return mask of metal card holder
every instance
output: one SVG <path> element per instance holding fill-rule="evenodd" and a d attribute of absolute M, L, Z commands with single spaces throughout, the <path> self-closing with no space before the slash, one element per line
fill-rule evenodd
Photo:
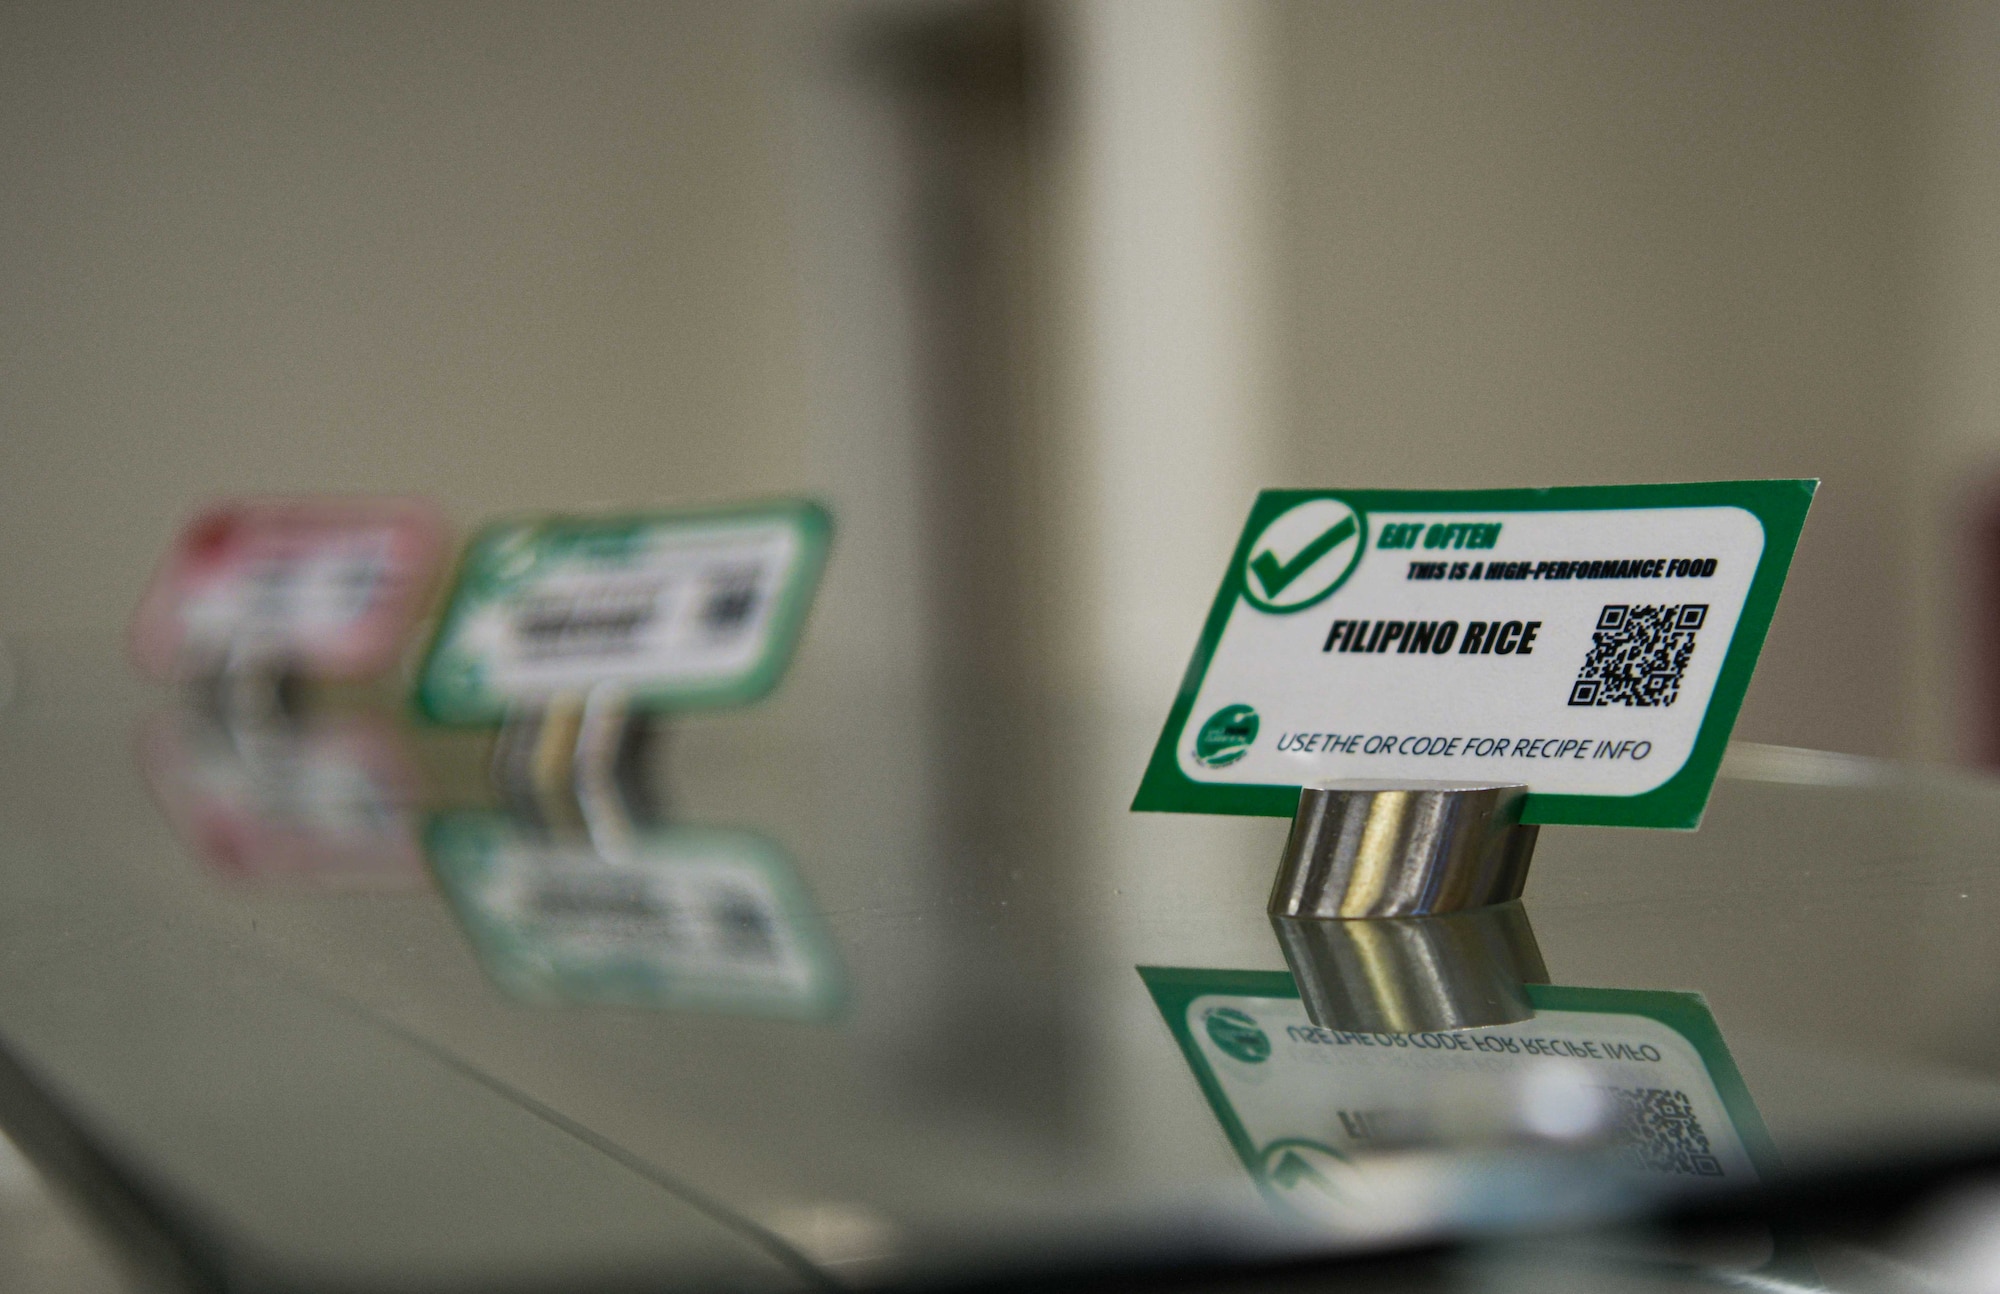
<path fill-rule="evenodd" d="M 184 655 L 180 660 L 181 688 L 185 704 L 226 728 L 252 731 L 296 726 L 304 712 L 309 676 L 299 663 L 285 655 L 271 653 L 238 635 L 224 649 Z"/>
<path fill-rule="evenodd" d="M 1523 985 L 1547 982 L 1547 971 L 1520 903 L 1539 828 L 1519 823 L 1528 788 L 1523 784 L 1326 782 L 1305 785 L 1267 908 L 1310 1018 L 1323 1027 L 1360 1032 L 1428 1032 L 1517 1022 L 1534 1014 Z"/>
<path fill-rule="evenodd" d="M 516 709 L 506 719 L 494 747 L 491 776 L 511 815 L 552 835 L 584 834 L 600 856 L 613 863 L 630 857 L 636 833 L 663 820 L 652 774 L 664 727 L 652 715 L 634 708 L 623 688 L 602 684 L 587 690 L 560 694 L 541 705 Z"/>

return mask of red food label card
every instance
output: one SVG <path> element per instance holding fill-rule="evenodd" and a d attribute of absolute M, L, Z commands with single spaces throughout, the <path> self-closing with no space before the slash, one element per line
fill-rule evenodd
<path fill-rule="evenodd" d="M 133 626 L 132 651 L 142 672 L 167 681 L 251 664 L 280 666 L 317 677 L 351 679 L 378 674 L 393 665 L 446 556 L 446 525 L 435 508 L 417 499 L 299 499 L 227 501 L 201 513 L 180 533 L 148 589 Z"/>

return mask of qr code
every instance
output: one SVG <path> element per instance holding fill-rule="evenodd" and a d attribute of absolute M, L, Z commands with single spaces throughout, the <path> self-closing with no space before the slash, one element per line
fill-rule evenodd
<path fill-rule="evenodd" d="M 1616 1121 L 1614 1140 L 1630 1167 L 1654 1172 L 1717 1177 L 1725 1174 L 1685 1092 L 1669 1089 L 1604 1087 L 1612 1102 Z"/>
<path fill-rule="evenodd" d="M 1709 608 L 1707 604 L 1657 605 L 1613 604 L 1601 608 L 1591 648 L 1571 689 L 1570 706 L 1605 706 L 1613 703 L 1644 708 L 1673 705 Z"/>
<path fill-rule="evenodd" d="M 720 637 L 738 635 L 747 628 L 759 599 L 758 581 L 761 572 L 757 566 L 722 569 L 712 573 L 700 616 L 703 627 L 712 636 Z"/>

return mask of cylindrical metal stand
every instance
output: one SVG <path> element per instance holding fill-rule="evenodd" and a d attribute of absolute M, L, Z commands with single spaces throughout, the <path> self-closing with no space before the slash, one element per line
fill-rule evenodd
<path fill-rule="evenodd" d="M 1326 783 L 1305 785 L 1268 907 L 1273 916 L 1347 919 L 1431 915 L 1489 906 L 1520 897 L 1538 828 L 1519 824 L 1526 786 L 1450 783 Z"/>
<path fill-rule="evenodd" d="M 1270 899 L 1269 912 L 1309 1015 L 1320 1026 L 1360 1032 L 1423 1032 L 1516 1022 L 1533 1015 L 1523 984 L 1546 981 L 1546 970 L 1519 903 L 1538 830 L 1519 823 L 1527 788 L 1520 784 L 1348 783 L 1305 785 Z"/>
<path fill-rule="evenodd" d="M 1534 1015 L 1524 985 L 1548 982 L 1548 972 L 1520 902 L 1441 916 L 1347 920 L 1271 918 L 1309 1017 L 1321 1027 L 1353 1032 L 1418 1033 L 1514 1023 Z"/>

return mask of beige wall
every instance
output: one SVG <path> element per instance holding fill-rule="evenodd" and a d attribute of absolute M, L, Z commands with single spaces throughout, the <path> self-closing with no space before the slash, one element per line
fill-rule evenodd
<path fill-rule="evenodd" d="M 1910 712 L 1919 751 L 1944 755 L 1978 753 L 1989 763 L 1999 756 L 2000 723 L 1988 717 L 2000 704 L 1993 665 L 1981 665 L 1971 653 L 1996 646 L 1990 628 L 1982 640 L 1969 631 L 1981 608 L 1967 593 L 1979 584 L 1966 531 L 1974 509 L 2000 509 L 2000 263 L 2000 7 L 1982 0 L 1927 0 L 1912 7 L 1913 89 L 1910 213 L 1915 249 L 1909 288 L 1922 305 L 1914 326 L 1915 470 L 1908 502 L 1917 549 L 1910 575 L 1920 606 L 1909 627 L 1910 652 L 1919 674 Z"/>
<path fill-rule="evenodd" d="M 467 521 L 493 512 L 812 491 L 832 500 L 844 525 L 821 630 L 868 661 L 923 632 L 911 595 L 920 537 L 911 319 L 897 317 L 896 166 L 848 138 L 874 108 L 824 57 L 803 83 L 800 49 L 848 15 L 889 11 L 729 0 L 587 4 L 91 5 L 50 1 L 0 9 L 0 630 L 109 634 L 124 622 L 154 554 L 192 503 L 216 493 L 312 489 L 424 492 Z M 1502 3 L 1235 0 L 1266 44 L 1257 158 L 1211 162 L 1277 178 L 1229 217 L 1268 272 L 1210 313 L 1272 321 L 1273 355 L 1251 340 L 1222 375 L 1277 374 L 1252 403 L 1274 412 L 1276 450 L 1183 453 L 1188 462 L 1276 460 L 1273 483 L 1500 485 L 1794 474 L 1826 478 L 1739 735 L 1866 752 L 1953 750 L 1961 690 L 1952 499 L 2000 450 L 1991 404 L 1997 144 L 1990 6 L 1896 0 L 1512 0 Z M 1088 412 L 1065 435 L 1148 444 L 1146 364 L 1194 367 L 1134 352 L 1138 404 Z M 832 207 L 875 204 L 868 248 L 825 220 Z M 1148 628 L 1159 675 L 1193 643 L 1186 633 Z M 1067 363 L 1091 363 L 1077 334 L 1054 331 Z M 1066 517 L 1050 533 L 1087 534 L 1115 520 Z M 1129 531 L 1143 538 L 1170 510 L 1140 508 Z"/>
<path fill-rule="evenodd" d="M 806 487 L 780 61 L 793 9 L 735 0 L 664 4 L 87 4 L 54 0 L 0 8 L 0 623 L 15 633 L 112 630 L 124 622 L 155 553 L 193 500 L 234 491 L 410 491 L 437 497 L 465 521 L 493 511 L 730 497 Z"/>
<path fill-rule="evenodd" d="M 1886 754 L 1906 741 L 1908 498 L 1914 432 L 1905 406 L 1902 34 L 1892 6 L 1761 0 L 1521 0 L 1505 4 L 1300 2 L 1280 5 L 1281 309 L 1291 402 L 1289 479 L 1313 484 L 1490 486 L 1796 475 L 1826 478 L 1740 725 L 1743 738 Z"/>

